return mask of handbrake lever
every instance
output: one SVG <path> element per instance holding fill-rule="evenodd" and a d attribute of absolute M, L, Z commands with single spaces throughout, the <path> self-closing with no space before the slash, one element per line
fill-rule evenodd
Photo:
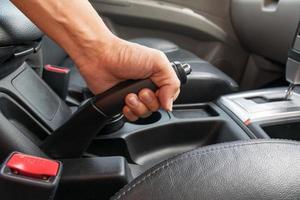
<path fill-rule="evenodd" d="M 94 97 L 81 106 L 72 116 L 68 121 L 55 131 L 44 142 L 41 147 L 51 158 L 76 158 L 82 156 L 88 147 L 93 138 L 94 138 L 111 118 L 122 111 L 123 106 L 125 105 L 124 100 L 128 93 L 137 93 L 144 88 L 148 88 L 154 91 L 158 90 L 156 86 L 149 78 L 144 80 L 130 80 L 119 84 L 105 92 Z M 172 62 L 172 66 L 182 84 L 187 83 L 187 75 L 191 73 L 191 67 L 187 64 L 182 64 L 179 62 Z"/>

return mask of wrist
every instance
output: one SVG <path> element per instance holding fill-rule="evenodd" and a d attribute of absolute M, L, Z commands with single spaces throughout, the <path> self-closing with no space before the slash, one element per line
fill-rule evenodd
<path fill-rule="evenodd" d="M 79 69 L 88 67 L 92 65 L 94 65 L 103 66 L 108 57 L 110 57 L 111 52 L 113 52 L 115 47 L 117 42 L 118 44 L 120 39 L 111 33 L 103 34 L 102 32 L 97 38 L 91 39 L 86 39 L 85 41 L 76 43 L 79 45 L 76 49 L 72 49 L 71 52 L 68 52 L 76 64 Z"/>

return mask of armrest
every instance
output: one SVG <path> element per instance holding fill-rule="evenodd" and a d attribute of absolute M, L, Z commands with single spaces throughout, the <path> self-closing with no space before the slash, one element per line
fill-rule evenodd
<path fill-rule="evenodd" d="M 64 171 L 63 169 L 62 179 L 57 192 L 57 196 L 61 199 L 108 199 L 125 185 L 129 183 L 132 179 L 132 175 L 127 162 L 124 157 L 95 157 L 93 158 L 67 159 L 62 161 L 64 165 Z"/>
<path fill-rule="evenodd" d="M 0 13 L 0 46 L 18 45 L 33 41 L 40 39 L 43 35 L 43 34 L 25 15 L 20 11 L 8 0 L 2 0 L 1 2 Z"/>
<path fill-rule="evenodd" d="M 183 85 L 181 91 L 180 95 L 176 101 L 177 104 L 194 103 L 207 102 L 215 100 L 221 96 L 225 94 L 233 93 L 238 91 L 239 87 L 237 83 L 231 78 L 220 70 L 215 67 L 209 63 L 204 61 L 194 61 L 189 63 L 192 69 L 192 73 L 188 76 L 188 80 L 187 84 Z"/>

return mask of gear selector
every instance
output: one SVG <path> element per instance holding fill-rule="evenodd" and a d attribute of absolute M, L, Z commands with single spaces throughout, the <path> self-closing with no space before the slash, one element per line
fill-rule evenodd
<path fill-rule="evenodd" d="M 295 37 L 293 41 L 292 47 L 289 51 L 287 64 L 286 67 L 286 78 L 289 83 L 290 81 L 290 85 L 288 88 L 286 92 L 285 99 L 287 99 L 292 95 L 293 89 L 294 89 L 296 85 L 300 85 L 300 22 L 295 36 Z"/>
<path fill-rule="evenodd" d="M 256 91 L 252 91 L 224 96 L 220 99 L 220 103 L 223 105 L 233 113 L 234 113 L 241 122 L 247 125 L 255 122 L 270 121 L 274 121 L 278 120 L 282 121 L 300 116 L 300 99 L 299 90 L 296 86 L 300 85 L 300 22 L 291 48 L 288 54 L 288 59 L 286 67 L 286 80 L 291 83 L 287 90 L 284 88 L 269 88 Z"/>
<path fill-rule="evenodd" d="M 128 93 L 137 93 L 144 88 L 148 88 L 154 91 L 158 89 L 156 86 L 149 78 L 144 80 L 130 80 L 119 84 L 107 91 L 92 98 L 80 107 L 77 112 L 73 114 L 71 118 L 63 125 L 55 131 L 49 136 L 41 147 L 47 154 L 53 158 L 73 158 L 80 157 L 84 153 L 91 141 L 105 125 L 108 120 L 121 112 L 124 105 L 124 99 Z M 182 84 L 187 83 L 187 75 L 191 73 L 191 67 L 187 64 L 182 64 L 179 62 L 173 62 L 172 66 Z"/>

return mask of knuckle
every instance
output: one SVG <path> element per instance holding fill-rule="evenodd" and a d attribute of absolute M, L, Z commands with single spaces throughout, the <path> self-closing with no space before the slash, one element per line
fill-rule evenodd
<path fill-rule="evenodd" d="M 148 111 L 147 109 L 143 108 L 142 108 L 138 110 L 137 111 L 138 116 L 142 116 L 146 114 Z"/>
<path fill-rule="evenodd" d="M 131 112 L 129 108 L 127 106 L 123 107 L 123 111 L 122 109 L 123 114 L 125 114 L 125 115 Z"/>
<path fill-rule="evenodd" d="M 135 98 L 137 96 L 135 94 L 131 93 L 127 95 L 126 98 L 127 99 L 131 98 Z"/>
<path fill-rule="evenodd" d="M 166 53 L 161 52 L 163 51 L 155 50 L 155 54 L 157 58 L 161 60 L 162 59 L 166 60 L 165 59 L 167 58 L 165 54 Z"/>
<path fill-rule="evenodd" d="M 137 121 L 138 118 L 136 117 L 130 116 L 126 117 L 128 116 L 125 117 L 130 121 L 133 122 Z"/>
<path fill-rule="evenodd" d="M 139 96 L 141 96 L 148 95 L 150 90 L 151 89 L 145 88 L 143 89 L 139 92 Z"/>
<path fill-rule="evenodd" d="M 174 81 L 174 85 L 178 91 L 178 89 L 179 89 L 181 84 L 179 79 L 177 77 Z"/>
<path fill-rule="evenodd" d="M 154 105 L 152 109 L 150 110 L 153 112 L 155 112 L 159 110 L 159 106 L 158 105 Z"/>
<path fill-rule="evenodd" d="M 144 89 L 140 91 L 138 96 L 143 103 L 146 104 L 150 104 L 155 100 L 155 96 L 153 92 L 151 91 L 153 90 L 148 89 Z"/>
<path fill-rule="evenodd" d="M 124 113 L 125 118 L 129 119 L 130 120 L 131 120 L 131 116 L 126 113 Z"/>
<path fill-rule="evenodd" d="M 165 52 L 164 54 L 162 51 L 159 51 L 159 54 L 161 58 L 166 58 Z"/>
<path fill-rule="evenodd" d="M 145 113 L 145 114 L 140 117 L 142 118 L 147 118 L 151 116 L 152 114 L 152 112 L 149 112 Z"/>

